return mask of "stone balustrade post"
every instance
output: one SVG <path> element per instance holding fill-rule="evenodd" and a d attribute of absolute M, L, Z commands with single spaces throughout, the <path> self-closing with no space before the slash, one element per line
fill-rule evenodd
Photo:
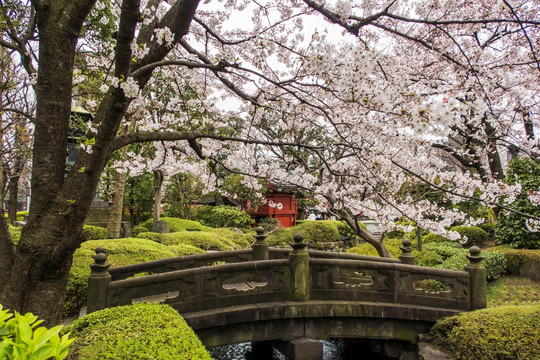
<path fill-rule="evenodd" d="M 90 265 L 91 273 L 88 279 L 87 300 L 87 313 L 89 313 L 106 308 L 107 306 L 107 292 L 108 286 L 111 280 L 111 276 L 108 271 L 111 264 L 107 262 L 107 255 L 103 247 L 98 247 L 95 251 L 97 255 L 93 255 L 94 263 Z"/>
<path fill-rule="evenodd" d="M 258 260 L 269 260 L 269 246 L 266 240 L 267 236 L 264 232 L 264 228 L 260 226 L 256 228 L 256 235 L 254 236 L 256 240 L 252 245 L 253 253 L 253 260 L 257 261 Z"/>
<path fill-rule="evenodd" d="M 469 248 L 470 256 L 467 256 L 470 262 L 465 269 L 470 275 L 470 292 L 471 310 L 482 309 L 487 307 L 487 297 L 486 293 L 487 289 L 486 274 L 486 268 L 480 262 L 485 258 L 480 255 L 481 250 L 476 246 Z"/>
<path fill-rule="evenodd" d="M 294 235 L 294 243 L 292 244 L 293 250 L 288 257 L 290 265 L 290 300 L 295 301 L 309 301 L 310 295 L 310 280 L 309 259 L 309 255 L 305 249 L 307 245 L 303 241 L 304 239 L 302 234 L 298 233 Z"/>
<path fill-rule="evenodd" d="M 405 238 L 402 243 L 404 245 L 399 248 L 403 251 L 402 252 L 399 256 L 399 260 L 403 263 L 406 264 L 415 265 L 415 258 L 413 254 L 412 253 L 411 241 L 410 240 Z"/>

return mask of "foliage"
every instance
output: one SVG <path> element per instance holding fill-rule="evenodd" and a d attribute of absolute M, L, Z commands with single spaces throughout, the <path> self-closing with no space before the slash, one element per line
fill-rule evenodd
<path fill-rule="evenodd" d="M 488 239 L 492 239 L 495 237 L 496 227 L 496 223 L 486 222 L 485 223 L 479 224 L 478 227 L 483 230 L 488 234 Z"/>
<path fill-rule="evenodd" d="M 105 239 L 108 237 L 108 233 L 107 229 L 102 227 L 89 225 L 85 225 L 84 224 L 83 229 L 86 233 L 88 237 L 87 239 L 90 240 L 96 240 Z"/>
<path fill-rule="evenodd" d="M 286 246 L 293 242 L 293 238 L 296 233 L 301 233 L 304 237 L 304 242 L 334 242 L 339 241 L 339 232 L 338 227 L 343 225 L 338 221 L 305 221 L 298 225 L 291 227 L 278 229 L 267 237 L 267 241 L 270 246 Z"/>
<path fill-rule="evenodd" d="M 277 219 L 269 217 L 265 217 L 260 220 L 257 225 L 263 227 L 265 233 L 268 233 L 276 229 L 280 226 L 280 222 Z"/>
<path fill-rule="evenodd" d="M 135 238 L 95 240 L 82 243 L 80 248 L 76 250 L 73 259 L 73 263 L 69 275 L 67 289 L 64 302 L 64 312 L 65 316 L 72 315 L 86 303 L 86 299 L 87 281 L 90 274 L 90 269 L 89 265 L 93 262 L 92 255 L 95 255 L 95 249 L 100 246 L 104 247 L 108 255 L 108 262 L 114 267 L 139 263 L 147 261 L 162 259 L 176 256 L 176 252 L 163 245 L 148 240 Z"/>
<path fill-rule="evenodd" d="M 432 334 L 458 359 L 490 360 L 495 359 L 503 360 L 526 359 L 535 359 L 540 353 L 540 304 L 522 306 L 508 306 L 485 309 L 444 318 L 438 320 L 431 330 Z"/>
<path fill-rule="evenodd" d="M 18 211 L 16 214 L 16 221 L 24 221 L 25 215 L 26 217 L 28 215 L 28 211 Z M 4 213 L 4 217 L 8 218 L 8 213 Z"/>
<path fill-rule="evenodd" d="M 428 234 L 422 237 L 422 242 L 423 244 L 433 242 L 445 242 L 450 241 L 450 240 L 441 235 L 436 234 L 432 233 L 428 233 Z"/>
<path fill-rule="evenodd" d="M 14 244 L 18 244 L 21 234 L 22 227 L 13 226 L 9 224 L 8 223 L 9 232 L 12 240 Z"/>
<path fill-rule="evenodd" d="M 524 157 L 513 160 L 509 167 L 506 181 L 511 184 L 520 183 L 522 187 L 521 193 L 513 203 L 508 206 L 512 209 L 523 212 L 540 218 L 540 206 L 531 202 L 529 195 L 532 195 L 540 189 L 540 164 L 532 159 Z M 517 214 L 509 212 L 505 210 L 501 210 L 498 216 L 496 230 L 496 244 L 510 244 L 513 248 L 540 249 L 540 237 L 538 233 L 530 230 L 526 218 Z"/>
<path fill-rule="evenodd" d="M 402 244 L 402 240 L 398 238 L 385 238 L 384 243 L 386 247 L 390 253 L 394 258 L 398 258 L 402 251 L 401 251 L 400 247 Z M 349 249 L 346 252 L 363 255 L 379 256 L 377 251 L 370 243 L 364 243 L 360 245 Z"/>
<path fill-rule="evenodd" d="M 205 226 L 200 223 L 196 221 L 176 218 L 172 217 L 161 217 L 160 220 L 165 221 L 169 224 L 170 232 L 189 231 L 213 231 L 214 229 L 208 226 Z M 152 231 L 153 223 L 153 219 L 149 219 L 140 224 L 144 227 L 149 230 L 147 231 Z"/>
<path fill-rule="evenodd" d="M 248 213 L 232 206 L 223 205 L 219 206 L 203 206 L 197 209 L 197 210 L 189 219 L 197 221 L 204 225 L 216 228 L 225 227 L 249 228 L 254 221 Z"/>
<path fill-rule="evenodd" d="M 145 173 L 145 174 L 129 178 L 126 184 L 124 199 L 124 205 L 129 211 L 132 225 L 136 225 L 145 220 L 152 217 L 152 212 L 154 203 L 153 198 L 153 190 L 154 176 L 150 173 Z"/>
<path fill-rule="evenodd" d="M 434 267 L 460 271 L 464 271 L 469 262 L 468 258 L 469 250 L 465 249 L 457 242 L 448 241 L 446 242 L 429 242 L 424 245 L 422 253 L 416 250 L 413 251 L 417 265 Z M 493 251 L 491 252 L 482 252 L 481 254 L 484 258 L 482 263 L 486 268 L 486 273 L 487 281 L 492 281 L 504 275 L 506 271 L 506 259 L 502 253 Z"/>
<path fill-rule="evenodd" d="M 167 305 L 139 303 L 141 304 L 109 308 L 89 314 L 77 320 L 71 325 L 67 327 L 65 331 L 71 331 L 76 338 L 70 350 L 69 359 L 91 360 L 96 359 L 155 359 L 166 360 L 171 359 L 186 360 L 190 359 L 211 360 L 210 356 L 196 335 L 177 311 Z"/>
<path fill-rule="evenodd" d="M 462 238 L 462 242 L 464 245 L 469 247 L 475 245 L 480 245 L 488 240 L 488 235 L 485 231 L 478 227 L 474 226 L 455 226 L 450 229 L 450 231 L 454 231 L 460 234 Z M 466 236 L 466 241 L 465 239 Z"/>
<path fill-rule="evenodd" d="M 245 180 L 252 180 L 239 174 L 231 173 L 226 176 L 220 186 L 220 190 L 224 192 L 243 208 L 247 208 L 251 206 L 256 207 L 260 204 L 260 200 L 266 188 L 264 180 L 255 180 L 258 184 L 259 190 L 257 191 L 243 184 Z"/>
<path fill-rule="evenodd" d="M 506 258 L 507 262 L 507 267 L 506 271 L 510 274 L 514 272 L 519 269 L 520 265 L 527 262 L 533 262 L 540 263 L 540 250 L 514 249 L 508 244 L 504 245 L 501 245 L 487 249 L 488 252 L 492 251 L 496 251 L 504 254 Z"/>
<path fill-rule="evenodd" d="M 150 232 L 138 234 L 138 238 L 151 239 L 149 240 L 155 241 L 167 246 L 182 244 L 188 244 L 207 251 L 209 250 L 222 251 L 231 250 L 239 248 L 244 248 L 248 247 L 251 239 L 250 235 L 237 234 L 231 230 L 223 229 L 220 231 L 214 231 L 210 232 L 202 231 L 182 231 L 166 234 L 159 234 Z"/>
<path fill-rule="evenodd" d="M 137 226 L 132 229 L 132 233 L 133 237 L 137 237 L 140 233 L 147 232 L 151 231 L 149 230 L 144 226 L 140 225 L 138 226 Z"/>
<path fill-rule="evenodd" d="M 167 246 L 175 253 L 175 256 L 184 256 L 198 254 L 205 253 L 206 251 L 196 246 L 185 243 L 180 243 L 176 244 Z"/>
<path fill-rule="evenodd" d="M 193 210 L 190 206 L 194 201 L 202 196 L 204 188 L 200 178 L 195 175 L 187 173 L 180 173 L 173 176 L 169 179 L 165 188 L 165 200 L 167 204 L 166 212 L 169 217 L 175 217 L 187 219 L 191 214 Z"/>
<path fill-rule="evenodd" d="M 487 303 L 488 307 L 511 305 L 540 304 L 540 282 L 531 279 L 526 277 L 510 276 L 505 276 L 489 284 L 487 288 Z"/>
<path fill-rule="evenodd" d="M 59 325 L 49 329 L 45 327 L 36 327 L 44 321 L 38 319 L 38 317 L 30 313 L 22 315 L 15 311 L 12 315 L 8 310 L 4 310 L 0 304 L 0 359 L 33 360 L 42 360 L 51 359 L 58 360 L 66 358 L 68 351 L 68 347 L 75 339 L 69 339 L 69 333 L 65 333 L 61 336 L 58 335 L 64 326 Z"/>
<path fill-rule="evenodd" d="M 456 201 L 478 189 L 489 200 L 512 196 L 515 188 L 495 182 L 488 161 L 502 144 L 529 151 L 535 142 L 526 140 L 538 109 L 536 92 L 537 70 L 532 64 L 540 27 L 530 17 L 532 7 L 527 1 L 516 4 L 473 1 L 438 6 L 427 0 L 391 3 L 358 1 L 354 2 L 273 1 L 250 7 L 239 1 L 225 1 L 222 8 L 214 8 L 204 1 L 140 2 L 121 7 L 119 2 L 79 1 L 65 5 L 43 1 L 8 2 L 0 10 L 3 46 L 21 58 L 27 77 L 38 80 L 28 91 L 34 89 L 37 107 L 32 167 L 32 215 L 13 260 L 0 271 L 3 285 L 15 290 L 17 280 L 27 285 L 22 292 L 9 292 L 10 302 L 40 307 L 36 291 L 49 282 L 62 284 L 71 252 L 83 240 L 77 239 L 100 174 L 114 150 L 135 142 L 154 142 L 156 157 L 137 152 L 131 170 L 139 170 L 146 165 L 161 166 L 171 174 L 180 170 L 204 174 L 216 161 L 244 173 L 283 181 L 305 188 L 352 213 L 392 220 L 404 213 L 454 220 L 454 211 L 439 210 L 423 191 L 421 201 L 407 201 L 394 195 L 412 176 L 423 180 L 428 190 L 452 189 Z M 94 122 L 99 128 L 99 136 L 89 131 L 72 172 L 65 174 L 65 147 L 73 87 L 81 83 L 85 94 L 98 92 L 84 89 L 102 79 Z M 448 164 L 433 156 L 433 138 L 457 139 L 455 154 L 467 159 L 477 171 L 448 170 Z M 215 104 L 224 95 L 238 95 L 239 121 Z M 337 27 L 365 42 L 364 46 L 323 34 Z M 77 66 L 100 74 L 89 81 L 71 66 L 83 46 L 85 61 L 77 62 Z M 232 16 L 266 21 L 223 31 L 223 23 L 236 25 Z M 44 300 L 41 312 L 59 299 L 64 290 L 61 285 Z M 135 226 L 147 213 L 127 201 Z M 29 258 L 46 259 L 53 253 L 68 257 L 43 266 Z M 301 26 L 304 18 L 319 19 L 322 28 Z M 222 130 L 244 122 L 232 139 Z M 118 130 L 136 131 L 120 137 Z M 386 44 L 383 52 L 377 44 Z"/>

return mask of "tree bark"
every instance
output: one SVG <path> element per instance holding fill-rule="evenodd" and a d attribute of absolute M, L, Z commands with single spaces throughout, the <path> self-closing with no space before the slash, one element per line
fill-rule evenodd
<path fill-rule="evenodd" d="M 123 203 L 124 199 L 125 187 L 127 180 L 128 176 L 127 172 L 120 172 L 117 170 L 115 170 L 114 184 L 114 188 L 112 194 L 112 202 L 111 211 L 107 227 L 108 231 L 110 237 L 115 238 L 119 238 L 121 235 L 121 228 L 123 212 Z"/>
<path fill-rule="evenodd" d="M 386 247 L 383 241 L 383 237 L 377 238 L 370 233 L 366 230 L 359 226 L 358 222 L 344 209 L 339 209 L 338 213 L 342 220 L 344 220 L 355 232 L 361 238 L 367 242 L 375 248 L 379 256 L 383 257 L 392 258 L 392 256 Z"/>
<path fill-rule="evenodd" d="M 60 322 L 65 291 L 73 254 L 83 241 L 82 226 L 91 204 L 101 174 L 113 150 L 111 146 L 130 101 L 119 88 L 111 88 L 100 105 L 96 115 L 96 122 L 99 126 L 91 153 L 81 152 L 71 171 L 66 178 L 65 169 L 68 129 L 70 120 L 73 67 L 75 49 L 81 28 L 96 0 L 51 0 L 31 2 L 35 7 L 39 40 L 39 63 L 36 90 L 37 107 L 36 112 L 32 169 L 32 196 L 28 221 L 22 231 L 21 238 L 15 252 L 6 229 L 0 228 L 0 303 L 7 308 L 23 313 L 31 312 L 45 320 L 44 325 L 51 326 Z M 128 78 L 133 59 L 129 50 L 135 33 L 136 24 L 140 19 L 137 0 L 123 0 L 122 5 L 116 52 L 115 76 Z M 199 0 L 181 0 L 169 10 L 175 15 L 163 18 L 174 22 L 162 24 L 175 31 L 175 39 L 180 39 L 188 30 Z M 165 44 L 156 47 L 163 50 L 155 52 L 152 44 L 149 59 L 161 60 L 172 49 Z M 149 80 L 152 74 L 151 69 L 137 79 L 141 88 Z"/>
<path fill-rule="evenodd" d="M 162 193 L 162 188 L 164 177 L 163 172 L 159 170 L 155 170 L 157 171 L 154 171 L 154 204 L 153 219 L 153 223 L 156 224 L 160 219 L 160 213 Z"/>

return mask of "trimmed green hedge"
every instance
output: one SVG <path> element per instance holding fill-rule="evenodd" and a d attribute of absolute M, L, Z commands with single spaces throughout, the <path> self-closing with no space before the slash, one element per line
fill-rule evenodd
<path fill-rule="evenodd" d="M 181 244 L 190 245 L 205 250 L 224 251 L 233 249 L 232 245 L 225 238 L 213 233 L 205 232 L 189 232 L 178 232 L 166 234 L 148 233 L 142 233 L 138 235 L 138 238 L 143 238 L 158 242 L 164 245 L 168 246 Z"/>
<path fill-rule="evenodd" d="M 212 231 L 213 228 L 203 225 L 196 221 L 176 218 L 170 217 L 161 217 L 160 220 L 165 221 L 169 224 L 170 230 L 171 232 L 190 231 Z M 149 219 L 139 225 L 140 226 L 145 227 L 148 231 L 152 231 L 153 219 Z"/>
<path fill-rule="evenodd" d="M 71 332 L 76 338 L 75 342 L 71 345 L 68 359 L 91 360 L 96 359 L 165 360 L 171 359 L 184 360 L 192 359 L 203 360 L 211 360 L 210 354 L 206 350 L 196 335 L 177 311 L 167 305 L 142 303 L 134 305 L 110 308 L 95 312 L 77 320 L 65 329 L 64 333 Z"/>
<path fill-rule="evenodd" d="M 198 221 L 204 225 L 216 228 L 227 227 L 250 228 L 254 221 L 248 213 L 233 206 L 222 205 L 220 206 L 204 206 L 197 208 L 195 212 L 190 217 L 190 219 Z"/>
<path fill-rule="evenodd" d="M 540 250 L 516 249 L 512 248 L 510 244 L 504 244 L 506 245 L 501 245 L 487 249 L 488 252 L 495 251 L 502 253 L 505 255 L 507 262 L 506 272 L 510 274 L 515 272 L 521 264 L 528 262 L 533 262 L 540 263 Z"/>
<path fill-rule="evenodd" d="M 206 251 L 202 249 L 192 245 L 186 244 L 181 244 L 183 243 L 169 246 L 167 247 L 172 250 L 175 254 L 175 256 L 184 256 L 197 254 L 206 253 Z"/>
<path fill-rule="evenodd" d="M 191 245 L 204 250 L 211 250 L 222 251 L 247 248 L 253 241 L 252 236 L 247 234 L 239 234 L 229 229 L 210 229 L 213 231 L 181 231 L 165 234 L 161 234 L 149 232 L 140 233 L 137 237 L 151 240 L 169 246 L 183 244 Z"/>
<path fill-rule="evenodd" d="M 133 237 L 137 237 L 140 233 L 147 232 L 151 232 L 144 226 L 139 226 L 141 225 L 134 227 L 132 230 L 132 235 Z"/>
<path fill-rule="evenodd" d="M 83 225 L 83 231 L 87 234 L 88 238 L 88 240 L 95 240 L 106 239 L 108 236 L 108 230 L 105 228 L 97 226 L 89 225 Z"/>
<path fill-rule="evenodd" d="M 354 233 L 350 227 L 345 223 L 341 221 L 319 220 L 311 220 L 309 221 L 304 221 L 300 224 L 292 227 L 284 228 L 279 229 L 268 236 L 267 240 L 270 246 L 279 246 L 284 247 L 293 242 L 293 238 L 296 233 L 300 233 L 304 235 L 304 242 L 334 242 L 339 241 L 340 235 L 353 237 Z M 365 230 L 365 225 L 361 223 L 361 225 Z"/>
<path fill-rule="evenodd" d="M 464 241 L 464 246 L 470 247 L 476 245 L 480 245 L 488 240 L 488 233 L 480 228 L 475 226 L 455 226 L 450 229 L 450 231 L 454 231 L 460 234 L 463 239 L 466 235 L 467 239 L 465 243 Z"/>
<path fill-rule="evenodd" d="M 108 262 L 111 263 L 111 267 L 116 267 L 177 256 L 176 251 L 165 246 L 149 240 L 133 238 L 126 238 L 124 239 L 94 240 L 82 243 L 80 248 L 74 253 L 73 262 L 68 279 L 67 289 L 64 304 L 64 314 L 67 316 L 75 314 L 80 308 L 86 304 L 87 290 L 87 281 L 90 274 L 90 270 L 89 266 L 93 261 L 92 255 L 95 255 L 95 249 L 100 246 L 104 247 L 108 255 Z"/>
<path fill-rule="evenodd" d="M 540 304 L 524 306 L 506 306 L 479 310 L 438 320 L 431 330 L 436 339 L 455 356 L 457 360 L 463 359 L 488 360 L 496 359 L 500 360 L 531 359 L 538 359 L 540 352 Z"/>

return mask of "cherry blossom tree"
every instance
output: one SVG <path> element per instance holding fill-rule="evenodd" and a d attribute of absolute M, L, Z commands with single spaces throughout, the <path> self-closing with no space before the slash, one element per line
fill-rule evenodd
<path fill-rule="evenodd" d="M 503 195 L 509 204 L 519 191 L 519 185 L 503 185 L 491 166 L 493 150 L 503 144 L 535 157 L 538 152 L 534 132 L 538 118 L 538 40 L 537 1 L 378 1 L 370 0 L 318 2 L 309 0 L 269 1 L 229 0 L 126 0 L 110 2 L 101 0 L 20 0 L 0 3 L 1 46 L 17 53 L 29 79 L 34 79 L 36 106 L 32 166 L 32 194 L 29 218 L 17 247 L 10 240 L 4 223 L 0 233 L 0 303 L 7 307 L 36 313 L 51 323 L 58 323 L 72 255 L 83 240 L 82 227 L 101 174 L 114 152 L 132 144 L 154 142 L 155 154 L 149 158 L 128 150 L 125 161 L 117 161 L 116 168 L 135 171 L 146 167 L 172 174 L 179 172 L 204 174 L 210 179 L 209 162 L 243 174 L 245 185 L 260 186 L 258 178 L 272 179 L 305 188 L 328 200 L 344 217 L 361 212 L 392 228 L 397 217 L 406 216 L 433 231 L 444 232 L 445 225 L 465 214 L 438 208 L 428 201 L 412 203 L 395 195 L 410 178 L 446 192 L 455 203 L 473 197 L 492 205 Z M 65 177 L 66 147 L 74 85 L 96 88 L 82 100 L 95 114 L 94 121 L 88 124 L 78 159 Z M 461 131 L 486 146 L 455 149 L 456 153 L 480 159 L 483 171 L 447 171 L 444 161 L 430 156 L 434 139 L 454 136 Z M 380 240 L 355 229 L 384 256 L 388 256 Z M 119 133 L 128 112 L 138 114 L 129 132 Z M 437 214 L 442 221 L 431 221 L 427 214 Z"/>

